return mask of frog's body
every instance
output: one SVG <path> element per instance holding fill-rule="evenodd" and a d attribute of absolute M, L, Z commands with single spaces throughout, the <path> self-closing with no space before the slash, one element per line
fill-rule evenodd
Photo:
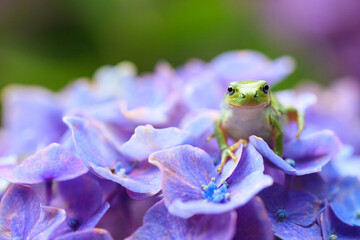
<path fill-rule="evenodd" d="M 271 109 L 267 106 L 257 108 L 253 109 L 243 109 L 232 106 L 224 103 L 222 109 L 222 113 L 221 128 L 226 132 L 228 136 L 235 140 L 244 139 L 248 139 L 249 136 L 254 135 L 258 136 L 262 138 L 267 141 L 271 139 L 271 132 L 272 128 L 268 122 L 268 116 Z"/>
<path fill-rule="evenodd" d="M 283 145 L 283 138 L 281 126 L 284 122 L 297 120 L 298 124 L 298 132 L 297 136 L 299 136 L 304 126 L 304 118 L 303 114 L 299 114 L 294 108 L 290 107 L 287 108 L 281 105 L 270 91 L 268 84 L 264 81 L 243 81 L 239 82 L 233 82 L 229 84 L 227 92 L 221 111 L 221 118 L 216 122 L 215 134 L 219 145 L 222 151 L 221 163 L 218 170 L 220 173 L 229 155 L 235 161 L 237 160 L 233 153 L 240 144 L 246 142 L 249 136 L 254 135 L 263 138 L 266 142 L 271 143 L 274 147 L 274 152 L 282 157 Z M 233 145 L 228 147 L 227 140 L 227 135 L 233 139 L 238 142 Z"/>

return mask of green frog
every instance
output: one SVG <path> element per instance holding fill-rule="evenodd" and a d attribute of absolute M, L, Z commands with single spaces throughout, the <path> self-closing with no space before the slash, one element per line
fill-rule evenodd
<path fill-rule="evenodd" d="M 220 118 L 215 122 L 215 133 L 213 134 L 216 138 L 221 151 L 221 162 L 217 171 L 220 173 L 229 157 L 236 162 L 237 159 L 234 153 L 241 143 L 247 144 L 247 139 L 252 135 L 263 138 L 267 143 L 273 146 L 273 151 L 282 158 L 283 154 L 283 137 L 282 126 L 290 121 L 296 121 L 298 128 L 296 137 L 299 137 L 304 127 L 304 113 L 298 111 L 293 107 L 284 106 L 279 102 L 271 91 L 269 86 L 266 81 L 249 81 L 231 82 L 228 86 L 224 101 L 221 110 Z M 227 136 L 236 141 L 233 145 L 229 146 L 227 142 Z"/>

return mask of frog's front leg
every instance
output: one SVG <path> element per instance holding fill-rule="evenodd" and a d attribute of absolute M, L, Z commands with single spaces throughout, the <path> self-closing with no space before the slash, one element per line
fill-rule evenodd
<path fill-rule="evenodd" d="M 283 155 L 283 135 L 282 131 L 281 126 L 277 118 L 271 115 L 270 116 L 269 118 L 271 126 L 273 127 L 273 131 L 272 135 L 273 139 L 274 147 L 273 151 L 279 156 L 282 157 Z"/>
<path fill-rule="evenodd" d="M 226 135 L 221 127 L 221 119 L 217 121 L 215 125 L 215 134 L 217 141 L 222 153 L 221 156 L 221 162 L 217 170 L 220 174 L 226 162 L 228 157 L 232 158 L 236 163 L 237 159 L 232 150 L 231 147 L 228 146 L 226 138 Z"/>
<path fill-rule="evenodd" d="M 287 107 L 286 110 L 287 117 L 289 121 L 296 121 L 297 123 L 298 129 L 296 137 L 299 138 L 301 133 L 303 130 L 305 126 L 305 116 L 304 112 L 301 112 L 296 109 L 297 108 L 291 107 Z"/>

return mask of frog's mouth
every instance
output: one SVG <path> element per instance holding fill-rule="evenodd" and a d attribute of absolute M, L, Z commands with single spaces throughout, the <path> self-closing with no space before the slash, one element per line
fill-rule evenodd
<path fill-rule="evenodd" d="M 270 99 L 269 98 L 266 102 L 262 103 L 251 102 L 247 103 L 242 103 L 241 105 L 237 105 L 226 101 L 225 102 L 228 106 L 232 108 L 243 109 L 256 109 L 263 108 L 269 105 L 270 101 Z"/>

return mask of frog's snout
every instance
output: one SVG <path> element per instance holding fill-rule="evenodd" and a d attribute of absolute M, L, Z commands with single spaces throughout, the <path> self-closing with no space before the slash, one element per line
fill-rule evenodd
<path fill-rule="evenodd" d="M 244 98 L 249 98 L 250 96 L 250 99 L 252 95 L 254 97 L 252 98 L 257 98 L 258 97 L 258 93 L 256 91 L 254 94 L 248 93 L 247 94 L 241 93 L 241 98 L 246 99 Z"/>

